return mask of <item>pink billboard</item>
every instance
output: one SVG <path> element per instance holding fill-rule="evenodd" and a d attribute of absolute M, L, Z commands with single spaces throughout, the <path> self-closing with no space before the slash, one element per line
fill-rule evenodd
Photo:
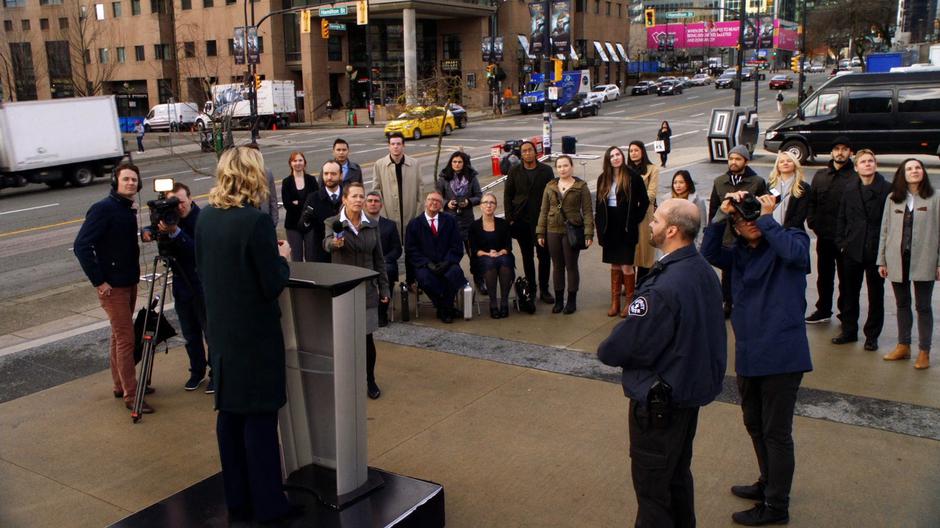
<path fill-rule="evenodd" d="M 658 50 L 660 45 L 677 49 L 684 48 L 737 47 L 740 23 L 736 21 L 707 23 L 703 22 L 662 24 L 647 28 L 647 49 Z M 766 48 L 775 47 L 786 50 L 795 50 L 798 42 L 796 24 L 782 20 L 771 20 L 767 18 L 756 28 L 754 22 L 749 20 L 745 29 L 745 48 Z"/>

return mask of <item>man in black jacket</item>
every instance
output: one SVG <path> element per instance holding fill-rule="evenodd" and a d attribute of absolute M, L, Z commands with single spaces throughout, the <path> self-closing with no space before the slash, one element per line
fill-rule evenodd
<path fill-rule="evenodd" d="M 383 206 L 381 193 L 377 191 L 370 191 L 366 197 L 365 210 L 370 219 L 378 222 L 381 245 L 383 252 L 390 291 L 394 291 L 393 286 L 399 279 L 398 260 L 402 256 L 403 250 L 397 227 L 394 222 L 380 215 Z M 388 326 L 388 308 L 390 303 L 379 303 L 379 326 Z"/>
<path fill-rule="evenodd" d="M 850 140 L 844 136 L 839 136 L 833 141 L 831 149 L 831 159 L 827 167 L 816 172 L 812 180 L 807 219 L 807 224 L 816 234 L 816 254 L 818 299 L 814 312 L 806 318 L 806 323 L 815 324 L 828 322 L 832 313 L 832 299 L 834 291 L 834 281 L 836 274 L 843 280 L 843 263 L 836 241 L 836 228 L 838 212 L 846 185 L 857 178 L 851 158 L 852 152 Z M 843 310 L 841 293 L 837 305 L 841 314 Z"/>
<path fill-rule="evenodd" d="M 332 150 L 333 160 L 340 164 L 342 176 L 341 185 L 345 185 L 351 182 L 363 183 L 362 171 L 360 166 L 349 159 L 349 146 L 345 139 L 337 138 L 333 144 Z M 320 182 L 322 186 L 323 180 L 321 174 Z"/>
<path fill-rule="evenodd" d="M 189 187 L 181 182 L 176 182 L 171 192 L 167 193 L 167 198 L 177 198 L 180 202 L 178 208 L 179 219 L 177 224 L 169 225 L 161 221 L 158 226 L 159 230 L 168 237 L 167 246 L 173 259 L 171 263 L 173 274 L 172 288 L 175 308 L 179 321 L 190 363 L 190 375 L 183 388 L 188 391 L 194 391 L 205 381 L 208 362 L 204 342 L 206 319 L 203 289 L 196 270 L 195 253 L 195 232 L 200 210 L 199 206 L 192 201 Z M 149 227 L 144 229 L 142 235 L 145 242 L 154 239 Z M 205 392 L 210 395 L 214 393 L 214 381 L 210 372 L 209 383 Z"/>
<path fill-rule="evenodd" d="M 114 170 L 110 195 L 97 202 L 90 208 L 74 242 L 74 253 L 87 277 L 97 291 L 99 302 L 108 316 L 111 325 L 110 360 L 114 397 L 123 399 L 127 408 L 132 410 L 137 389 L 134 354 L 136 340 L 134 330 L 133 316 L 140 273 L 137 233 L 138 225 L 133 201 L 140 189 L 140 171 L 134 164 L 120 163 Z M 142 413 L 152 413 L 153 409 L 142 401 Z"/>
<path fill-rule="evenodd" d="M 325 220 L 338 214 L 342 202 L 341 169 L 338 162 L 332 160 L 324 163 L 321 169 L 321 176 L 324 182 L 317 191 L 308 195 L 306 200 L 298 227 L 301 232 L 305 233 L 305 261 L 310 262 L 316 262 L 327 263 L 331 262 L 331 255 L 323 249 L 322 245 L 325 234 Z"/>
<path fill-rule="evenodd" d="M 738 145 L 731 149 L 728 156 L 728 170 L 723 174 L 715 178 L 709 203 L 708 222 L 712 221 L 726 195 L 731 192 L 746 191 L 754 196 L 761 196 L 769 192 L 766 181 L 747 165 L 751 158 L 750 151 L 744 145 Z M 730 317 L 732 307 L 730 274 L 726 270 L 722 270 L 721 278 L 724 312 L 726 318 Z M 723 239 L 724 245 L 731 245 L 736 240 L 729 226 L 725 232 Z"/>
<path fill-rule="evenodd" d="M 884 204 L 891 191 L 891 185 L 877 170 L 877 163 L 874 153 L 867 149 L 862 149 L 855 155 L 855 165 L 859 178 L 847 184 L 839 209 L 836 231 L 836 243 L 841 252 L 843 271 L 840 281 L 839 296 L 842 306 L 841 318 L 842 326 L 841 333 L 832 339 L 832 343 L 839 344 L 857 341 L 860 290 L 864 278 L 867 285 L 868 295 L 868 313 L 864 327 L 865 342 L 863 347 L 871 352 L 878 348 L 877 340 L 882 330 L 884 318 L 884 279 L 879 275 L 876 263 Z"/>
<path fill-rule="evenodd" d="M 532 288 L 532 297 L 536 297 L 536 279 L 534 251 L 538 258 L 538 286 L 541 290 L 541 300 L 548 304 L 554 304 L 555 300 L 549 289 L 549 281 L 551 261 L 547 248 L 536 244 L 535 230 L 540 212 L 542 197 L 545 187 L 554 178 L 553 169 L 537 160 L 535 145 L 530 140 L 521 144 L 522 162 L 511 169 L 504 184 L 504 215 L 510 226 L 513 238 L 517 240 L 522 256 L 524 272 L 527 280 Z"/>

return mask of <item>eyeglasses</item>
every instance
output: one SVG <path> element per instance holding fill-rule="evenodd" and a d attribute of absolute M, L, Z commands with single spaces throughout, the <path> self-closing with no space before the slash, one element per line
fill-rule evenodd
<path fill-rule="evenodd" d="M 483 201 L 482 200 L 481 205 L 496 205 L 496 202 L 494 201 Z"/>

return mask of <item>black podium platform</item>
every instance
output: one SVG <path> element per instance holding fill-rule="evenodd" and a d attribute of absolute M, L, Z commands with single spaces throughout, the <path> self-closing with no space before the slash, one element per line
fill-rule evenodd
<path fill-rule="evenodd" d="M 337 511 L 323 504 L 311 493 L 289 490 L 288 494 L 292 503 L 304 505 L 304 514 L 283 526 L 327 528 L 375 528 L 384 527 L 407 528 L 435 528 L 445 526 L 443 487 L 438 484 L 369 468 L 381 475 L 384 485 L 341 510 Z M 252 526 L 246 523 L 228 524 L 221 473 L 218 473 L 112 525 L 112 528 L 152 528 L 240 527 Z"/>

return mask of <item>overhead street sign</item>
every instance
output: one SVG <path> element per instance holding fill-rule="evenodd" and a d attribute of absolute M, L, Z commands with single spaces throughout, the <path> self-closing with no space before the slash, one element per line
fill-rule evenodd
<path fill-rule="evenodd" d="M 694 18 L 694 12 L 690 11 L 681 11 L 679 12 L 673 12 L 665 13 L 664 17 L 667 19 L 673 19 Z"/>
<path fill-rule="evenodd" d="M 339 7 L 321 7 L 318 11 L 319 17 L 343 16 L 348 14 L 348 9 L 344 6 Z"/>

